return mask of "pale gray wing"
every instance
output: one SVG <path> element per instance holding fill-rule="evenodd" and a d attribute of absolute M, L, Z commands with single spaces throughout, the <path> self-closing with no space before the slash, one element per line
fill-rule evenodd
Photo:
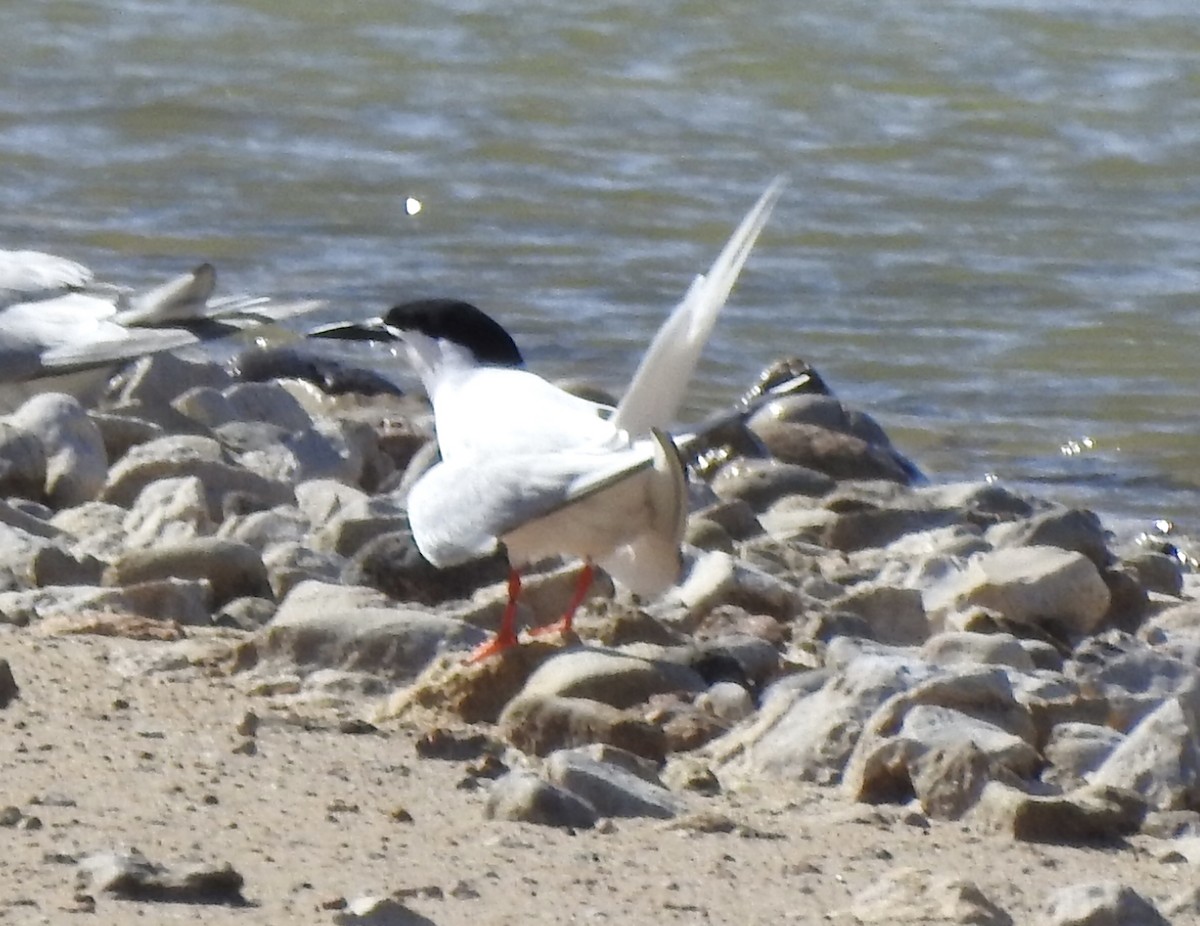
<path fill-rule="evenodd" d="M 612 419 L 613 425 L 635 437 L 647 436 L 652 428 L 665 428 L 673 423 L 696 365 L 717 317 L 770 214 L 783 188 L 784 179 L 781 175 L 769 185 L 739 225 L 707 273 L 698 277 L 654 337 Z"/>
<path fill-rule="evenodd" d="M 415 483 L 407 499 L 409 520 L 417 546 L 428 561 L 440 567 L 453 565 L 495 551 L 501 537 L 529 522 L 542 518 L 635 474 L 654 464 L 654 445 L 648 443 L 626 451 L 605 454 L 587 453 L 521 454 L 445 460 L 432 467 Z"/>
<path fill-rule="evenodd" d="M 0 250 L 0 306 L 28 300 L 39 300 L 86 286 L 93 278 L 92 271 L 86 267 L 68 259 L 41 252 L 25 250 Z"/>

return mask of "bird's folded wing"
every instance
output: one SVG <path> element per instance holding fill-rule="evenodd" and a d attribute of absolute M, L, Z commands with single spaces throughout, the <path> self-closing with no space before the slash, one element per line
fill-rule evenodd
<path fill-rule="evenodd" d="M 164 329 L 132 329 L 119 340 L 64 345 L 42 352 L 41 366 L 48 375 L 127 361 L 144 355 L 181 348 L 199 343 L 204 339 L 184 329 L 168 328 Z"/>
<path fill-rule="evenodd" d="M 0 306 L 26 300 L 38 300 L 87 285 L 92 279 L 92 272 L 86 267 L 68 259 L 41 252 L 24 250 L 20 251 L 0 250 Z"/>
<path fill-rule="evenodd" d="M 682 402 L 689 381 L 718 314 L 724 305 L 747 258 L 783 188 L 785 178 L 777 177 L 763 193 L 735 231 L 707 274 L 697 277 L 683 298 L 654 337 L 613 417 L 613 425 L 635 437 L 647 436 L 652 428 L 664 428 L 671 424 Z"/>
<path fill-rule="evenodd" d="M 430 468 L 413 487 L 407 500 L 410 525 L 418 547 L 427 560 L 441 568 L 495 551 L 501 537 L 519 527 L 563 509 L 631 477 L 653 465 L 656 445 L 647 442 L 618 453 L 507 454 L 443 461 Z"/>

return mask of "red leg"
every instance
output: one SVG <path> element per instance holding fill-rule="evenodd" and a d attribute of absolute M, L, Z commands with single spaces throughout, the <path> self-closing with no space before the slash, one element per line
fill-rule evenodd
<path fill-rule="evenodd" d="M 497 633 L 493 639 L 482 644 L 473 651 L 468 658 L 468 663 L 476 663 L 505 651 L 518 643 L 516 628 L 516 610 L 521 588 L 520 574 L 516 569 L 510 568 L 508 579 L 508 598 Z"/>
<path fill-rule="evenodd" d="M 586 560 L 577 582 L 575 589 L 567 609 L 561 619 L 555 623 L 536 628 L 530 631 L 530 636 L 538 636 L 559 633 L 566 635 L 572 632 L 574 614 L 586 597 L 594 576 L 594 570 L 591 560 Z"/>

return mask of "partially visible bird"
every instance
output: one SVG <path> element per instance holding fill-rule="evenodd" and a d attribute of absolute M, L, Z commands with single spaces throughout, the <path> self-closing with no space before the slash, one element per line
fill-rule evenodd
<path fill-rule="evenodd" d="M 436 436 L 441 458 L 411 488 L 406 504 L 417 548 L 434 566 L 449 566 L 492 552 L 502 543 L 510 560 L 509 597 L 496 637 L 474 652 L 472 659 L 485 658 L 517 644 L 516 613 L 522 567 L 553 555 L 576 556 L 586 564 L 563 620 L 542 631 L 571 632 L 574 612 L 587 594 L 594 562 L 637 595 L 658 595 L 676 582 L 681 567 L 680 546 L 687 515 L 685 472 L 676 447 L 664 430 L 674 419 L 708 335 L 783 187 L 779 178 L 767 188 L 734 233 L 707 274 L 698 277 L 656 335 L 618 406 L 612 409 L 568 393 L 523 368 L 522 354 L 504 327 L 471 304 L 447 298 L 399 304 L 380 319 L 326 326 L 313 332 L 328 337 L 368 337 L 400 340 L 433 405 Z"/>
<path fill-rule="evenodd" d="M 144 293 L 95 281 L 89 268 L 65 258 L 40 252 L 0 250 L 0 410 L 11 409 L 33 393 L 52 390 L 70 392 L 85 398 L 95 391 L 115 366 L 140 356 L 221 338 L 316 310 L 324 304 L 313 300 L 276 302 L 264 297 L 232 296 L 212 299 L 217 273 L 208 262 Z"/>

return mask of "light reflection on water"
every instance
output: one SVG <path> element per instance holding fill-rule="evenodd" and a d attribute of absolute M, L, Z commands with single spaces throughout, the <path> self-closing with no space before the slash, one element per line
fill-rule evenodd
<path fill-rule="evenodd" d="M 324 296 L 367 313 L 406 296 L 451 293 L 473 299 L 511 324 L 541 369 L 620 388 L 654 327 L 771 175 L 786 170 L 792 183 L 717 330 L 692 399 L 695 414 L 740 392 L 762 365 L 786 353 L 810 359 L 847 400 L 876 414 L 909 453 L 939 478 L 999 477 L 1142 524 L 1164 514 L 1189 531 L 1200 529 L 1194 332 L 1200 316 L 1200 187 L 1193 181 L 1200 131 L 1200 16 L 1191 0 L 1122 3 L 1073 0 L 748 1 L 735 7 L 706 0 L 533 4 L 364 0 L 349 7 L 308 0 L 279 4 L 265 0 L 42 0 L 8 10 L 0 44 L 7 79 L 0 83 L 0 244 L 64 252 L 123 282 L 152 282 L 200 258 L 217 261 L 230 288 Z M 1094 445 L 1064 456 L 1059 448 L 1087 435 Z"/>

